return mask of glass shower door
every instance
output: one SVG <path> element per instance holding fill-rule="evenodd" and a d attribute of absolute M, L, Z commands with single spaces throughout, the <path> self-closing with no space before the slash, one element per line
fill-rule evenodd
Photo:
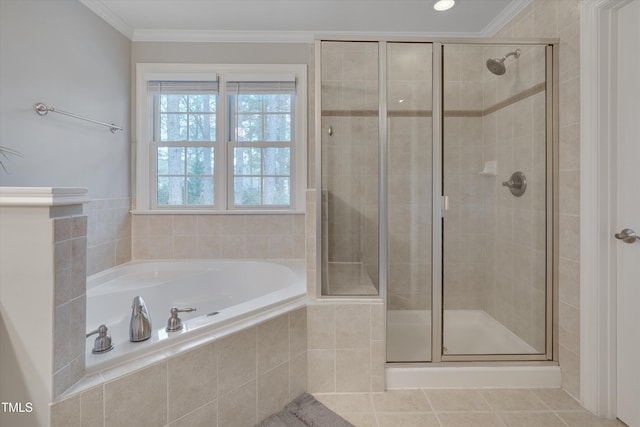
<path fill-rule="evenodd" d="M 322 245 L 322 295 L 378 295 L 379 251 L 378 241 L 379 237 L 379 147 L 378 42 L 356 42 L 324 41 L 320 43 L 321 55 L 321 133 Z"/>
<path fill-rule="evenodd" d="M 548 211 L 548 156 L 547 143 L 549 139 L 546 82 L 548 60 L 545 46 L 521 46 L 445 45 L 443 59 L 444 97 L 443 175 L 444 193 L 448 199 L 448 209 L 443 214 L 443 360 L 452 360 L 469 355 L 498 359 L 503 355 L 543 355 L 547 347 L 548 278 L 547 265 L 550 237 L 547 227 Z"/>
<path fill-rule="evenodd" d="M 387 237 L 388 241 L 387 284 L 387 361 L 392 362 L 422 362 L 431 361 L 432 275 L 432 57 L 432 45 L 428 43 L 394 43 L 386 43 L 387 149 Z"/>

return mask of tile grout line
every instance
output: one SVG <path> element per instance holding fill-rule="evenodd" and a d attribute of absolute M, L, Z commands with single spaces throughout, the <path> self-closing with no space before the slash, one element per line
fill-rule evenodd
<path fill-rule="evenodd" d="M 436 419 L 437 422 L 440 427 L 443 427 L 442 423 L 440 419 L 440 418 L 436 412 L 434 407 L 425 389 L 423 388 L 424 389 L 420 389 L 430 407 L 431 411 Z"/>

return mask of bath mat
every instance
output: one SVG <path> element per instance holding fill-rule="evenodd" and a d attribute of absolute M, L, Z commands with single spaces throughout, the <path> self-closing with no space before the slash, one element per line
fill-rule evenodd
<path fill-rule="evenodd" d="M 318 401 L 311 394 L 305 393 L 299 396 L 291 402 L 281 411 L 268 417 L 255 427 L 355 427 Z"/>

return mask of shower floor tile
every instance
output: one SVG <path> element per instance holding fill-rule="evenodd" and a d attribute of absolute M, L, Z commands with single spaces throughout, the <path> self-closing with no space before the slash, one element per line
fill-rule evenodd
<path fill-rule="evenodd" d="M 443 338 L 445 350 L 444 354 L 450 355 L 505 354 L 535 354 L 539 352 L 525 342 L 498 321 L 482 310 L 444 310 L 444 331 Z M 389 361 L 405 362 L 426 361 L 431 360 L 431 310 L 387 310 L 387 356 Z"/>
<path fill-rule="evenodd" d="M 319 401 L 358 427 L 408 426 L 435 427 L 516 427 L 520 426 L 553 427 L 625 427 L 625 424 L 617 420 L 608 420 L 599 418 L 586 411 L 569 395 L 561 389 L 413 389 L 409 390 L 393 390 L 380 393 L 319 393 L 313 394 Z M 506 404 L 498 404 L 496 399 L 502 399 Z"/>
<path fill-rule="evenodd" d="M 378 291 L 366 271 L 364 264 L 360 263 L 353 263 L 331 262 L 328 265 L 328 276 L 327 281 L 328 295 L 377 295 Z"/>

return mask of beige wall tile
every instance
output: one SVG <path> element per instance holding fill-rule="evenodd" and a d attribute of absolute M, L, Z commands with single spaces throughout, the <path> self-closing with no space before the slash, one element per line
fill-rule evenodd
<path fill-rule="evenodd" d="M 308 342 L 309 349 L 331 349 L 335 348 L 336 327 L 335 320 L 335 309 L 334 305 L 325 304 L 316 304 L 307 306 L 307 320 Z"/>
<path fill-rule="evenodd" d="M 310 393 L 323 392 L 336 392 L 336 355 L 334 349 L 310 349 L 308 352 L 308 390 Z"/>
<path fill-rule="evenodd" d="M 168 361 L 168 421 L 174 421 L 199 407 L 216 399 L 217 395 L 217 381 L 218 359 L 216 343 L 212 343 L 172 357 Z"/>
<path fill-rule="evenodd" d="M 173 236 L 191 236 L 197 234 L 197 216 L 193 215 L 177 215 L 173 217 L 172 231 Z"/>
<path fill-rule="evenodd" d="M 257 325 L 257 351 L 258 375 L 261 375 L 279 365 L 289 360 L 290 354 L 290 341 L 289 320 L 287 315 L 282 315 L 261 324 Z"/>
<path fill-rule="evenodd" d="M 303 352 L 291 358 L 290 363 L 289 379 L 290 389 L 289 400 L 293 400 L 294 398 L 307 391 L 308 387 L 308 367 L 307 352 Z"/>
<path fill-rule="evenodd" d="M 159 363 L 143 369 L 134 373 L 105 384 L 104 389 L 104 397 L 105 423 L 105 427 L 128 425 L 163 426 L 167 423 L 167 368 L 166 363 Z"/>
<path fill-rule="evenodd" d="M 290 371 L 290 362 L 286 362 L 258 376 L 258 421 L 262 420 L 270 415 L 279 411 L 290 401 L 289 379 Z"/>
<path fill-rule="evenodd" d="M 84 427 L 102 427 L 104 424 L 104 406 L 103 408 L 104 391 L 102 385 L 82 393 L 80 396 L 81 426 Z"/>
<path fill-rule="evenodd" d="M 218 344 L 219 369 L 218 374 L 218 391 L 220 395 L 225 394 L 245 383 L 256 378 L 257 374 L 256 328 L 252 327 L 247 329 L 233 334 L 220 340 Z"/>
<path fill-rule="evenodd" d="M 178 259 L 193 259 L 198 257 L 197 237 L 194 235 L 173 235 L 173 258 Z"/>
<path fill-rule="evenodd" d="M 371 366 L 370 362 L 371 356 L 369 348 L 365 349 L 336 349 L 336 392 L 363 392 L 370 391 Z"/>
<path fill-rule="evenodd" d="M 149 231 L 149 236 L 168 236 L 172 235 L 173 229 L 173 223 L 174 215 L 152 215 L 148 217 Z"/>
<path fill-rule="evenodd" d="M 289 313 L 290 348 L 290 358 L 293 359 L 293 357 L 307 351 L 307 308 L 305 307 Z"/>
<path fill-rule="evenodd" d="M 371 309 L 369 304 L 337 304 L 335 307 L 335 314 L 336 332 L 335 345 L 337 349 L 368 348 L 370 344 Z"/>
<path fill-rule="evenodd" d="M 171 235 L 165 235 L 151 234 L 148 238 L 149 244 L 148 251 L 150 259 L 169 259 L 173 258 L 173 240 Z"/>
<path fill-rule="evenodd" d="M 81 427 L 80 412 L 80 396 L 73 396 L 73 397 L 63 400 L 52 405 L 50 418 L 51 422 L 51 427 Z"/>
<path fill-rule="evenodd" d="M 216 400 L 205 405 L 169 424 L 169 427 L 218 427 L 218 402 Z"/>
<path fill-rule="evenodd" d="M 228 427 L 247 427 L 255 425 L 258 422 L 257 417 L 257 381 L 254 379 L 226 394 L 220 396 L 218 400 L 218 425 Z"/>

